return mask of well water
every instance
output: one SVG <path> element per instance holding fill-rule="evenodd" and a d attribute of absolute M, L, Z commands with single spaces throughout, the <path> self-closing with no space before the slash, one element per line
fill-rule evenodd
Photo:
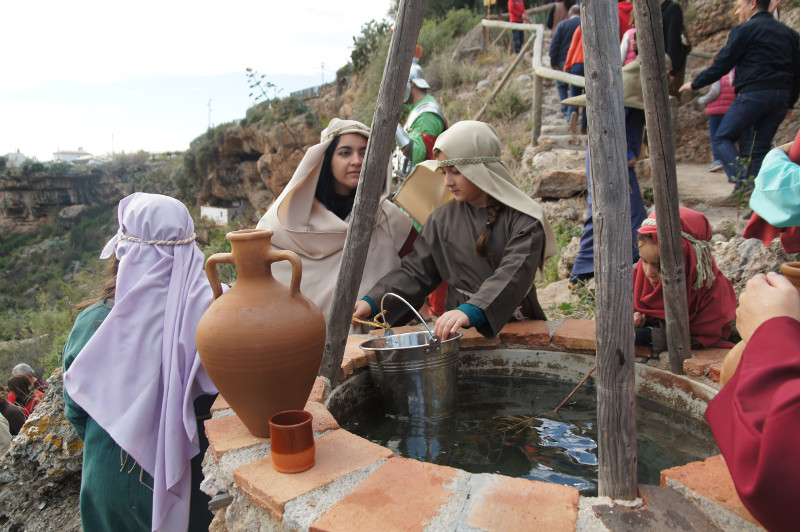
<path fill-rule="evenodd" d="M 397 455 L 454 467 L 473 473 L 492 473 L 570 485 L 580 490 L 582 495 L 596 495 L 598 474 L 597 459 L 596 390 L 591 380 L 585 383 L 557 413 L 551 413 L 576 385 L 545 378 L 459 377 L 458 392 L 458 410 L 454 416 L 436 421 L 385 416 L 377 400 L 364 403 L 352 411 L 342 426 L 352 432 L 390 449 Z M 642 397 L 637 398 L 638 481 L 645 484 L 658 484 L 660 471 L 719 453 L 708 426 Z"/>

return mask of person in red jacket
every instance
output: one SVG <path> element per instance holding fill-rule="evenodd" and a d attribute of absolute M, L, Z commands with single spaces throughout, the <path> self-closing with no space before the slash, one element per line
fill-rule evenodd
<path fill-rule="evenodd" d="M 530 18 L 525 11 L 524 0 L 508 0 L 509 21 L 515 23 L 530 22 Z M 515 53 L 519 53 L 524 42 L 524 30 L 512 30 L 512 36 Z"/>
<path fill-rule="evenodd" d="M 797 443 L 800 436 L 800 327 L 800 296 L 795 288 L 787 279 L 771 271 L 767 275 L 759 274 L 748 281 L 744 292 L 740 295 L 737 316 L 737 328 L 746 345 L 733 376 L 709 404 L 705 415 L 730 472 L 736 490 L 743 504 L 765 529 L 775 532 L 797 530 L 796 515 L 790 510 L 800 505 L 800 494 L 796 479 L 800 477 L 800 455 L 797 451 Z"/>

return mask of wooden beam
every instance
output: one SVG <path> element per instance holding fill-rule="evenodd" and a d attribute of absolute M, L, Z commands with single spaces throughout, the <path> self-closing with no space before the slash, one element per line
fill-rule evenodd
<path fill-rule="evenodd" d="M 668 92 L 668 84 L 660 5 L 659 0 L 641 0 L 634 3 L 645 110 L 656 214 L 663 292 L 666 320 L 670 370 L 676 374 L 683 374 L 683 360 L 691 356 L 685 267 L 683 255 L 673 132 Z"/>
<path fill-rule="evenodd" d="M 594 267 L 597 290 L 596 301 L 598 439 L 599 495 L 617 499 L 631 500 L 638 497 L 635 376 L 630 208 L 621 64 L 619 57 L 618 11 L 616 4 L 605 0 L 582 0 L 581 5 L 587 103 L 588 133 L 593 202 L 594 240 Z"/>
<path fill-rule="evenodd" d="M 380 195 L 384 188 L 387 168 L 394 143 L 394 133 L 400 117 L 403 98 L 427 0 L 401 0 L 378 96 L 378 100 L 372 123 L 372 133 L 368 143 L 344 248 L 327 327 L 327 338 L 319 374 L 328 378 L 333 388 L 340 380 L 342 362 L 353 310 L 361 280 L 372 230 L 379 206 Z"/>

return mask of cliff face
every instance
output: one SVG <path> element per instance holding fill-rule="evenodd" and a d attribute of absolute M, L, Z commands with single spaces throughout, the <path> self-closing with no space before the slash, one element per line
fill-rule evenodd
<path fill-rule="evenodd" d="M 53 208 L 80 204 L 113 206 L 123 197 L 125 188 L 122 180 L 99 168 L 78 168 L 64 173 L 52 175 L 41 173 L 23 177 L 11 176 L 3 176 L 0 180 L 0 234 L 7 234 L 11 232 L 36 232 Z"/>

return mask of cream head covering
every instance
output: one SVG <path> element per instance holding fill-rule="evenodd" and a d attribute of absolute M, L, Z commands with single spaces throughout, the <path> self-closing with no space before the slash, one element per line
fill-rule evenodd
<path fill-rule="evenodd" d="M 438 150 L 448 157 L 447 161 L 430 160 L 421 162 L 417 166 L 422 166 L 432 172 L 444 166 L 455 166 L 461 174 L 485 193 L 507 206 L 530 216 L 540 221 L 545 233 L 544 259 L 559 253 L 555 235 L 540 205 L 519 189 L 510 172 L 509 168 L 501 159 L 502 144 L 493 128 L 487 123 L 475 121 L 463 121 L 455 124 L 441 134 L 434 143 L 434 152 Z"/>
<path fill-rule="evenodd" d="M 336 137 L 348 133 L 357 133 L 369 139 L 370 129 L 360 122 L 333 118 L 326 129 L 322 131 L 320 143 L 309 148 L 287 186 L 258 223 L 257 228 L 273 230 L 272 244 L 273 248 L 294 251 L 301 257 L 303 269 L 301 291 L 318 305 L 327 319 L 339 268 L 350 217 L 342 220 L 314 197 L 326 151 Z M 391 192 L 391 167 L 387 166 L 384 189 L 380 199 L 380 206 L 373 230 L 358 297 L 362 297 L 380 278 L 400 264 L 398 253 L 408 237 L 412 222 L 398 207 L 387 200 Z M 289 284 L 291 277 L 291 266 L 287 261 L 272 264 L 273 275 L 281 282 Z"/>

